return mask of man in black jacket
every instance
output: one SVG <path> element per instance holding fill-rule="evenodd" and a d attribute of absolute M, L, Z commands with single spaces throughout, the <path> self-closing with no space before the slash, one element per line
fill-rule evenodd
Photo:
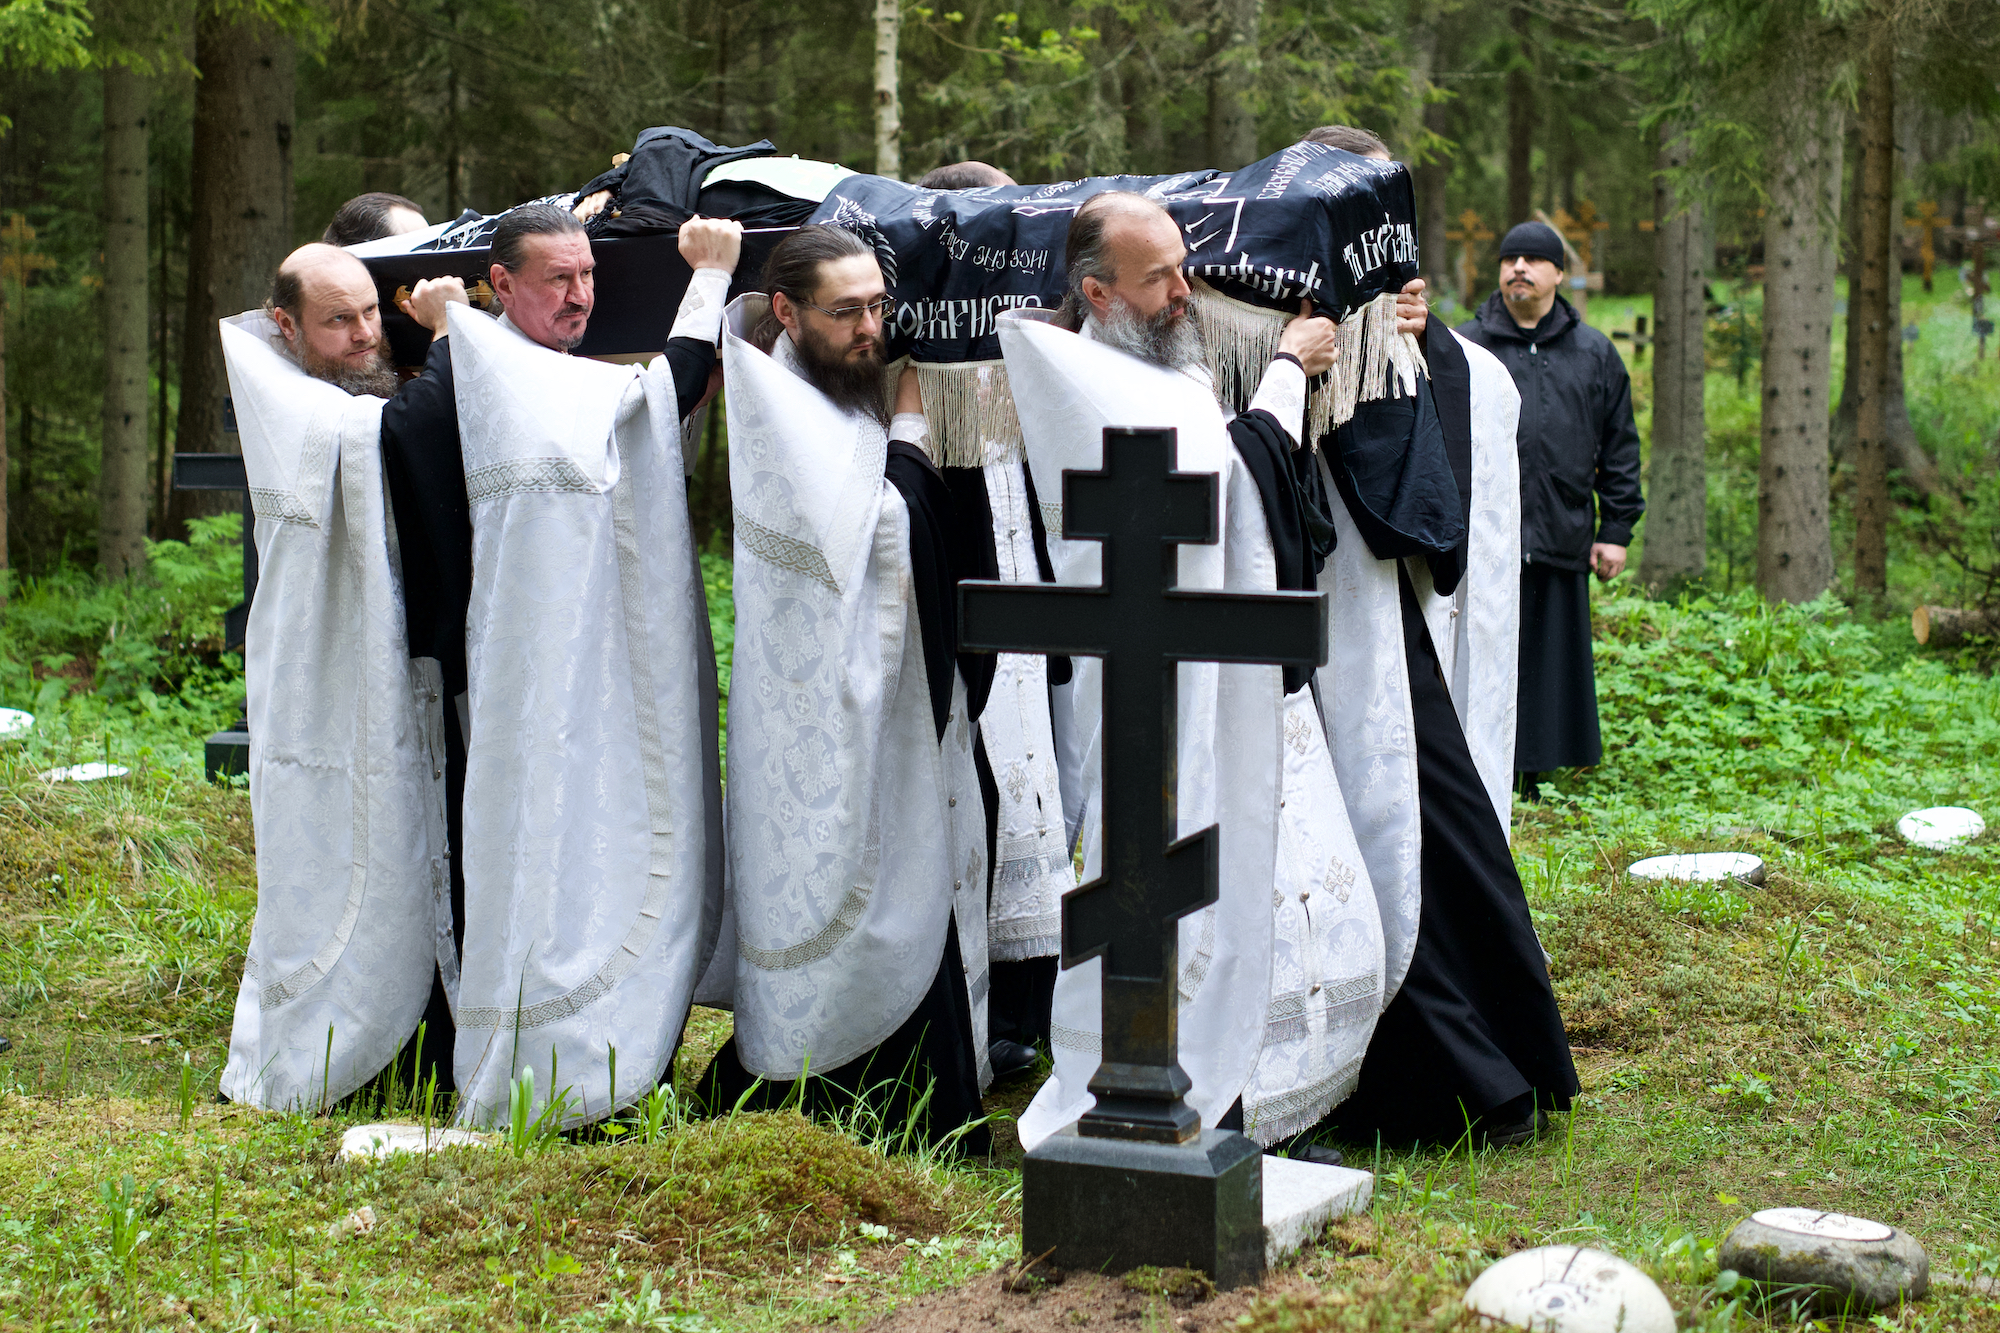
<path fill-rule="evenodd" d="M 1588 575 L 1607 581 L 1623 571 L 1634 526 L 1645 510 L 1640 485 L 1640 448 L 1632 411 L 1629 375 L 1609 338 L 1586 325 L 1573 307 L 1558 295 L 1565 261 L 1560 236 L 1543 222 L 1526 222 L 1512 228 L 1501 244 L 1500 288 L 1458 332 L 1496 355 L 1507 367 L 1522 395 L 1517 437 L 1520 463 L 1523 556 L 1516 759 L 1523 792 L 1532 799 L 1541 774 L 1555 768 L 1597 764 L 1602 756 L 1591 659 Z"/>

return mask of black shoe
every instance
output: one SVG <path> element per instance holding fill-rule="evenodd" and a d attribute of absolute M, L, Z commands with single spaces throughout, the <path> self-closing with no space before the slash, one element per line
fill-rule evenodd
<path fill-rule="evenodd" d="M 1005 1081 L 1033 1069 L 1037 1063 L 1038 1055 L 1034 1047 L 1007 1039 L 996 1039 L 989 1044 L 989 1057 L 995 1082 Z"/>
<path fill-rule="evenodd" d="M 1552 1123 L 1546 1111 L 1536 1110 L 1523 1120 L 1488 1126 L 1482 1132 L 1483 1141 L 1489 1146 L 1500 1147 L 1513 1146 L 1533 1141 L 1548 1133 Z"/>
<path fill-rule="evenodd" d="M 1343 1162 L 1343 1155 L 1339 1150 L 1316 1143 L 1306 1143 L 1290 1146 L 1284 1154 L 1291 1159 L 1326 1166 L 1340 1166 Z"/>
<path fill-rule="evenodd" d="M 0 1054 L 10 1051 L 12 1047 L 11 1041 L 3 1036 L 0 1036 Z"/>

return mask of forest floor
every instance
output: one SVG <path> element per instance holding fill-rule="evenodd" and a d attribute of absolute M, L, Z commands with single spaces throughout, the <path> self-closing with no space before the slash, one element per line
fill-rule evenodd
<path fill-rule="evenodd" d="M 1887 637 L 1828 608 L 1762 610 L 1754 598 L 1669 605 L 1611 591 L 1599 605 L 1600 679 L 1612 756 L 1516 817 L 1515 848 L 1575 1048 L 1584 1096 L 1541 1143 L 1509 1149 L 1349 1147 L 1350 1163 L 1376 1172 L 1374 1203 L 1254 1290 L 1210 1295 L 1176 1273 L 1004 1284 L 1019 1253 L 1019 1151 L 1010 1124 L 1033 1088 L 1015 1084 L 992 1100 L 1000 1149 L 991 1163 L 951 1164 L 898 1152 L 883 1134 L 769 1114 L 689 1122 L 669 1097 L 614 1142 L 539 1138 L 340 1166 L 339 1134 L 380 1107 L 290 1116 L 213 1103 L 255 899 L 249 807 L 242 789 L 204 786 L 188 763 L 120 752 L 135 772 L 116 782 L 50 785 L 34 775 L 55 755 L 41 742 L 0 752 L 0 1029 L 14 1044 L 0 1068 L 0 1328 L 765 1329 L 869 1324 L 896 1329 L 1445 1329 L 1465 1326 L 1463 1288 L 1492 1258 L 1529 1245 L 1588 1241 L 1621 1254 L 1657 1277 L 1689 1328 L 1789 1326 L 1788 1306 L 1754 1307 L 1713 1261 L 1716 1242 L 1752 1208 L 1792 1204 L 1859 1213 L 1909 1229 L 1931 1253 L 1932 1297 L 1877 1321 L 1885 1329 L 2000 1329 L 2000 836 L 1938 854 L 1896 840 L 1892 815 L 1919 803 L 1960 802 L 2000 812 L 2000 684 L 1975 670 L 1886 652 Z M 1764 887 L 1647 887 L 1624 869 L 1645 853 L 1747 849 L 1770 863 Z M 728 1016 L 698 1009 L 681 1066 L 685 1078 L 727 1034 Z"/>

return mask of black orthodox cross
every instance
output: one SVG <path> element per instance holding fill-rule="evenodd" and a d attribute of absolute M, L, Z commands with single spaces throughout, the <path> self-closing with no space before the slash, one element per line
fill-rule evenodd
<path fill-rule="evenodd" d="M 1103 958 L 1101 1063 L 1090 1084 L 1097 1104 L 1078 1124 L 1083 1135 L 1179 1143 L 1200 1134 L 1199 1116 L 1183 1100 L 1191 1082 L 1177 1060 L 1178 920 L 1217 900 L 1220 832 L 1215 825 L 1176 841 L 1176 667 L 1180 661 L 1317 665 L 1325 662 L 1326 602 L 1323 593 L 1250 593 L 1181 590 L 1175 586 L 1178 544 L 1218 542 L 1218 477 L 1176 471 L 1176 431 L 1106 428 L 1101 472 L 1064 471 L 1063 538 L 1103 543 L 1100 587 L 968 581 L 959 584 L 961 648 L 1103 657 L 1101 778 L 1104 854 L 1102 875 L 1065 894 L 1062 917 L 1062 967 Z"/>

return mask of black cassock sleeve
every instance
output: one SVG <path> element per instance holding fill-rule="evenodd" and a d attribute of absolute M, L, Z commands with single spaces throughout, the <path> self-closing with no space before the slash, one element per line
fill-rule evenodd
<path fill-rule="evenodd" d="M 1272 414 L 1261 409 L 1239 414 L 1227 428 L 1259 491 L 1275 555 L 1277 588 L 1282 591 L 1314 590 L 1317 586 L 1317 576 L 1332 545 L 1330 520 L 1325 517 L 1323 495 L 1318 495 L 1318 473 L 1310 452 L 1294 449 L 1292 438 Z M 1288 666 L 1284 668 L 1285 693 L 1289 694 L 1304 686 L 1313 674 L 1310 667 Z M 1318 542 L 1323 532 L 1324 547 Z M 1312 483 L 1309 489 L 1302 475 Z"/>
<path fill-rule="evenodd" d="M 889 441 L 884 474 L 905 501 L 909 514 L 910 558 L 934 722 L 940 741 L 948 723 L 953 669 L 956 665 L 966 679 L 969 718 L 979 717 L 990 689 L 996 658 L 991 654 L 957 654 L 956 585 L 961 578 L 991 577 L 994 571 L 989 519 L 986 525 L 985 569 L 982 573 L 974 525 L 960 521 L 953 495 L 942 474 L 920 449 L 901 441 Z"/>
<path fill-rule="evenodd" d="M 422 372 L 403 386 L 384 408 L 381 437 L 385 477 L 394 514 L 402 569 L 410 656 L 436 658 L 440 663 L 447 693 L 454 696 L 467 690 L 465 638 L 472 577 L 472 538 L 449 339 L 434 340 Z M 670 339 L 664 351 L 675 385 L 680 414 L 684 419 L 702 399 L 715 358 L 714 346 L 699 338 Z"/>

